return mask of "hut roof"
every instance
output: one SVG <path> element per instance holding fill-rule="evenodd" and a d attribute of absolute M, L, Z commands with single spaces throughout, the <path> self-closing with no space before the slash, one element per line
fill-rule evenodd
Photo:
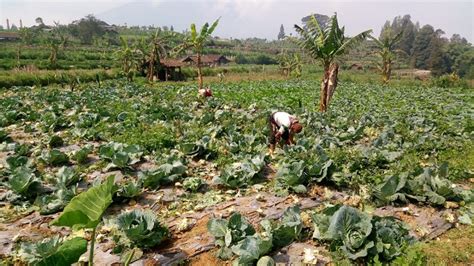
<path fill-rule="evenodd" d="M 0 38 L 20 38 L 19 34 L 15 32 L 0 32 Z"/>
<path fill-rule="evenodd" d="M 160 63 L 165 66 L 168 67 L 180 67 L 184 65 L 184 64 L 181 60 L 175 59 L 168 58 L 164 59 L 160 59 Z"/>
<path fill-rule="evenodd" d="M 201 62 L 204 63 L 213 63 L 217 62 L 222 58 L 226 60 L 227 61 L 229 61 L 225 56 L 216 54 L 210 54 L 208 55 L 202 55 L 201 58 Z M 188 62 L 190 61 L 197 62 L 197 56 L 195 55 L 190 55 L 192 56 L 188 56 L 182 59 L 182 62 Z"/>

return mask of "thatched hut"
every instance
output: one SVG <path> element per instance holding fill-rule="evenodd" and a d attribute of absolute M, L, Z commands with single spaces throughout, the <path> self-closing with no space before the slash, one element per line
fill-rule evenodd
<path fill-rule="evenodd" d="M 209 55 L 202 55 L 201 58 L 201 65 L 203 66 L 214 67 L 226 64 L 230 62 L 230 60 L 226 58 L 226 57 L 222 55 L 211 54 Z M 181 61 L 190 65 L 196 65 L 197 63 L 197 56 L 193 55 L 183 58 Z"/>
<path fill-rule="evenodd" d="M 181 67 L 184 66 L 184 63 L 177 59 L 171 59 L 165 58 L 167 59 L 161 59 L 160 62 L 161 67 L 159 69 L 157 73 L 157 77 L 159 80 L 166 81 L 177 81 L 184 80 L 184 76 L 181 70 Z"/>

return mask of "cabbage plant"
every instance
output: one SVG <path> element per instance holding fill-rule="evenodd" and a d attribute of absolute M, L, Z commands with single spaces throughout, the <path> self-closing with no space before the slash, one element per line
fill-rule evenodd
<path fill-rule="evenodd" d="M 167 227 L 161 225 L 156 216 L 153 212 L 149 210 L 145 211 L 137 209 L 132 211 L 122 213 L 117 217 L 116 222 L 119 231 L 123 232 L 126 238 L 130 241 L 133 246 L 144 248 L 151 248 L 159 244 L 170 237 L 170 233 Z M 119 246 L 128 241 L 123 241 L 123 237 L 114 237 Z"/>

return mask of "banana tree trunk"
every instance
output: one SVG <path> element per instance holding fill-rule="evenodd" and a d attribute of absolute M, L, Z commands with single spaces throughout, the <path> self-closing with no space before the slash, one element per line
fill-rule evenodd
<path fill-rule="evenodd" d="M 155 59 L 153 55 L 152 55 L 149 62 L 148 75 L 148 80 L 149 82 L 153 82 L 153 80 L 155 69 L 154 71 Z"/>
<path fill-rule="evenodd" d="M 200 91 L 203 87 L 203 80 L 201 68 L 201 54 L 199 53 L 197 53 L 197 60 L 198 76 L 198 83 L 199 89 Z"/>
<path fill-rule="evenodd" d="M 54 46 L 51 51 L 50 58 L 50 63 L 52 66 L 56 66 L 57 58 L 57 50 Z"/>
<path fill-rule="evenodd" d="M 388 83 L 388 81 L 389 81 L 391 77 L 392 66 L 392 62 L 390 59 L 388 62 L 387 68 L 386 83 Z"/>
<path fill-rule="evenodd" d="M 324 68 L 324 76 L 323 80 L 321 84 L 320 103 L 320 111 L 322 112 L 326 112 L 329 105 L 331 99 L 337 86 L 337 81 L 338 71 L 339 67 L 337 63 L 333 63 L 326 65 Z"/>

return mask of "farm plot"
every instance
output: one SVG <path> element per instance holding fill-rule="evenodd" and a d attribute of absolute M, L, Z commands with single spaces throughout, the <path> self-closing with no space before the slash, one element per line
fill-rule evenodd
<path fill-rule="evenodd" d="M 94 260 L 98 265 L 126 262 L 171 264 L 186 261 L 198 265 L 231 263 L 284 262 L 323 264 L 332 260 L 347 259 L 363 262 L 396 260 L 411 243 L 435 238 L 458 223 L 470 224 L 473 212 L 472 176 L 474 163 L 473 136 L 474 96 L 470 90 L 342 84 L 327 114 L 315 112 L 315 82 L 301 81 L 245 82 L 213 85 L 215 97 L 207 101 L 197 98 L 195 86 L 178 84 L 153 87 L 127 84 L 120 81 L 107 82 L 99 88 L 91 83 L 73 92 L 56 87 L 39 88 L 17 87 L 1 92 L 0 107 L 0 144 L 1 209 L 0 252 L 5 261 L 44 264 L 64 257 L 66 264 L 76 260 L 87 261 L 86 247 L 90 247 L 95 239 Z M 296 114 L 305 127 L 295 146 L 278 149 L 274 158 L 267 155 L 267 117 L 273 110 L 283 110 Z"/>

